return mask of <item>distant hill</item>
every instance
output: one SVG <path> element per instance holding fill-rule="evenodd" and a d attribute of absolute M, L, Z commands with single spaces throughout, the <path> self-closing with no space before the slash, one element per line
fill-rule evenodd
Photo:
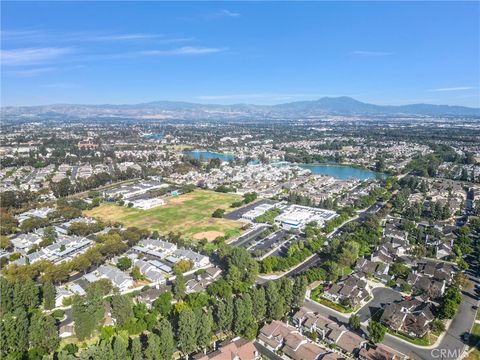
<path fill-rule="evenodd" d="M 430 116 L 453 115 L 476 116 L 480 115 L 480 109 L 459 106 L 420 104 L 416 104 L 396 106 L 388 106 L 376 105 L 362 102 L 349 97 L 325 97 L 318 100 L 308 101 L 301 101 L 277 105 L 274 107 L 284 111 L 318 113 L 342 114 L 349 115 L 355 114 L 364 115 L 399 115 L 403 114 L 410 115 L 421 115 Z"/>
<path fill-rule="evenodd" d="M 108 118 L 165 119 L 202 119 L 283 118 L 287 119 L 328 115 L 347 115 L 424 116 L 480 116 L 480 109 L 458 106 L 422 104 L 416 104 L 396 106 L 388 106 L 365 103 L 349 97 L 326 97 L 311 101 L 299 101 L 269 106 L 265 105 L 236 104 L 230 105 L 200 104 L 185 102 L 159 101 L 137 104 L 113 105 L 108 104 L 100 105 L 57 104 L 41 106 L 11 107 L 3 107 L 1 111 L 2 115 L 13 118 L 20 117 L 25 118 L 43 118 L 67 116 L 73 118 L 104 117 Z"/>

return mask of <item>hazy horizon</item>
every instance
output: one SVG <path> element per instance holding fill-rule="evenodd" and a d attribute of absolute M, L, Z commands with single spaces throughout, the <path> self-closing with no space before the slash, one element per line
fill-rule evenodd
<path fill-rule="evenodd" d="M 161 100 L 222 104 L 244 103 L 266 105 L 305 100 L 313 100 L 326 96 L 349 96 L 364 102 L 382 105 L 399 105 L 420 103 L 480 107 L 480 34 L 480 6 L 478 2 L 372 2 L 352 2 L 347 6 L 341 2 L 286 2 L 278 3 L 222 2 L 180 3 L 166 2 L 1 2 L 2 106 L 22 106 L 64 103 L 77 104 L 133 104 Z"/>
<path fill-rule="evenodd" d="M 384 103 L 386 104 L 365 101 L 347 96 L 337 95 L 339 96 L 326 96 L 328 95 L 312 99 L 308 98 L 291 101 L 287 101 L 272 103 L 239 102 L 190 101 L 186 100 L 177 100 L 163 99 L 149 100 L 133 103 L 70 103 L 66 102 L 50 103 L 31 105 L 27 104 L 11 105 L 5 105 L 1 104 L 0 108 L 15 107 L 58 106 L 64 105 L 66 106 L 70 105 L 75 106 L 126 106 L 146 104 L 161 102 L 172 103 L 186 103 L 198 105 L 225 106 L 239 106 L 243 105 L 262 106 L 272 106 L 285 104 L 289 103 L 310 101 L 314 102 L 322 99 L 323 98 L 334 98 L 347 97 L 360 102 L 380 106 L 393 106 L 416 105 L 452 106 L 453 107 L 457 106 L 478 109 L 480 109 L 480 106 L 468 106 L 451 104 L 419 103 L 392 104 Z"/>

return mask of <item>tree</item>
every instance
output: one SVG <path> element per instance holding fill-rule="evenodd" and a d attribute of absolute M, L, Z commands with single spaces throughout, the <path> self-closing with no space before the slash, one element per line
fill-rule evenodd
<path fill-rule="evenodd" d="M 76 295 L 73 297 L 72 308 L 72 316 L 75 323 L 75 332 L 78 339 L 82 340 L 90 336 L 103 319 L 105 310 L 103 298 L 98 289 L 94 289 L 93 291 L 89 291 L 85 300 L 83 300 L 80 296 Z"/>
<path fill-rule="evenodd" d="M 345 267 L 345 266 L 349 267 L 353 265 L 356 261 L 358 259 L 360 247 L 359 243 L 353 240 L 351 241 L 347 241 L 343 244 L 343 248 L 340 257 L 339 261 L 341 265 Z"/>
<path fill-rule="evenodd" d="M 292 305 L 294 308 L 298 308 L 302 307 L 305 299 L 305 294 L 307 289 L 308 283 L 307 277 L 305 276 L 299 276 L 295 278 L 293 289 L 293 292 Z"/>
<path fill-rule="evenodd" d="M 339 269 L 338 264 L 332 261 L 327 261 L 324 265 L 324 267 L 326 271 L 326 281 L 330 282 L 334 282 L 338 279 L 339 275 Z"/>
<path fill-rule="evenodd" d="M 48 281 L 44 284 L 42 288 L 43 292 L 43 303 L 44 309 L 49 310 L 54 308 L 55 306 L 55 297 L 56 293 L 55 288 L 52 283 Z"/>
<path fill-rule="evenodd" d="M 136 338 L 131 339 L 130 351 L 132 359 L 133 360 L 143 360 L 142 347 L 142 345 L 139 337 L 134 337 Z"/>
<path fill-rule="evenodd" d="M 279 283 L 279 293 L 283 299 L 284 305 L 287 310 L 290 309 L 293 298 L 293 284 L 289 277 L 282 277 Z"/>
<path fill-rule="evenodd" d="M 232 324 L 234 316 L 234 309 L 233 300 L 231 297 L 226 299 L 223 301 L 219 301 L 217 305 L 216 317 L 216 321 L 220 330 L 228 331 L 232 328 Z"/>
<path fill-rule="evenodd" d="M 52 183 L 51 187 L 53 192 L 56 197 L 64 197 L 70 194 L 72 186 L 69 178 L 67 177 L 61 180 L 57 183 Z"/>
<path fill-rule="evenodd" d="M 399 277 L 403 279 L 406 279 L 411 271 L 409 267 L 408 267 L 404 264 L 400 262 L 394 262 L 391 266 L 389 272 L 390 275 Z"/>
<path fill-rule="evenodd" d="M 197 332 L 197 345 L 205 350 L 210 343 L 212 338 L 213 330 L 213 319 L 211 311 L 207 309 L 206 313 L 202 311 L 199 317 L 197 316 L 199 318 Z"/>
<path fill-rule="evenodd" d="M 250 294 L 246 293 L 241 297 L 237 297 L 234 302 L 234 324 L 233 329 L 236 335 L 242 336 L 248 339 L 255 338 L 257 329 L 257 324 L 253 314 L 253 307 L 252 300 Z"/>
<path fill-rule="evenodd" d="M 349 319 L 349 323 L 350 327 L 354 330 L 356 330 L 360 329 L 360 325 L 361 325 L 359 316 L 357 315 L 352 315 Z"/>
<path fill-rule="evenodd" d="M 15 339 L 16 347 L 18 351 L 23 352 L 27 351 L 29 346 L 29 337 L 28 339 L 29 331 L 28 333 L 29 327 L 29 322 L 27 313 L 23 307 L 19 307 L 14 313 L 15 319 Z"/>
<path fill-rule="evenodd" d="M 250 252 L 246 249 L 242 247 L 234 247 L 229 255 L 227 260 L 228 266 L 228 273 L 227 277 L 235 290 L 240 290 L 242 281 L 246 286 L 250 286 L 254 284 L 255 281 L 258 274 L 258 263 L 251 256 Z"/>
<path fill-rule="evenodd" d="M 29 333 L 29 339 L 30 347 L 36 348 L 42 348 L 47 350 L 47 352 L 51 352 L 57 348 L 60 342 L 58 335 L 57 327 L 55 319 L 51 316 L 43 316 L 40 311 L 35 311 L 32 315 L 30 320 Z"/>
<path fill-rule="evenodd" d="M 0 234 L 2 235 L 6 235 L 10 234 L 15 233 L 16 230 L 18 225 L 18 220 L 11 214 L 5 211 L 1 211 L 0 214 Z M 3 205 L 3 196 L 5 192 L 0 194 L 0 201 Z M 9 245 L 7 244 L 4 239 L 3 245 Z"/>
<path fill-rule="evenodd" d="M 189 354 L 195 350 L 197 346 L 196 342 L 197 326 L 198 328 L 196 314 L 188 308 L 186 308 L 180 312 L 178 320 L 177 335 L 177 342 L 179 350 L 185 354 Z"/>
<path fill-rule="evenodd" d="M 127 271 L 132 265 L 132 261 L 130 258 L 126 257 L 122 257 L 118 259 L 117 266 L 119 269 L 123 271 Z"/>
<path fill-rule="evenodd" d="M 145 359 L 150 360 L 161 360 L 160 353 L 162 346 L 160 342 L 160 339 L 158 335 L 154 333 L 150 333 L 147 338 L 148 340 L 147 346 L 145 350 Z"/>
<path fill-rule="evenodd" d="M 13 304 L 17 307 L 23 306 L 28 309 L 32 309 L 36 308 L 39 304 L 39 287 L 30 279 L 28 279 L 23 281 L 17 280 L 14 287 L 13 292 Z"/>
<path fill-rule="evenodd" d="M 175 344 L 173 332 L 172 327 L 170 323 L 167 319 L 162 319 L 158 327 L 159 340 L 161 345 L 160 354 L 160 359 L 165 360 L 171 360 L 175 351 Z"/>
<path fill-rule="evenodd" d="M 266 289 L 267 309 L 267 318 L 270 319 L 278 320 L 282 318 L 284 314 L 284 307 L 285 309 L 284 299 L 279 293 L 278 287 L 276 282 L 270 281 L 267 285 Z"/>
<path fill-rule="evenodd" d="M 208 285 L 207 289 L 207 293 L 211 296 L 219 298 L 224 299 L 230 298 L 232 295 L 232 286 L 223 278 L 221 278 L 216 281 Z"/>
<path fill-rule="evenodd" d="M 175 274 L 182 274 L 191 270 L 193 266 L 193 262 L 191 260 L 185 259 L 183 259 L 179 261 L 173 266 L 173 270 Z"/>
<path fill-rule="evenodd" d="M 458 306 L 456 302 L 451 299 L 444 299 L 441 304 L 439 311 L 439 317 L 442 319 L 453 319 L 456 313 Z"/>
<path fill-rule="evenodd" d="M 143 279 L 143 277 L 138 266 L 134 266 L 131 271 L 131 273 L 130 273 L 134 281 L 138 281 Z"/>
<path fill-rule="evenodd" d="M 247 204 L 256 200 L 257 198 L 257 193 L 253 192 L 248 193 L 244 194 L 244 203 Z"/>
<path fill-rule="evenodd" d="M 6 236 L 1 235 L 0 238 L 0 248 L 3 249 L 9 249 L 11 247 L 11 243 L 10 239 Z"/>
<path fill-rule="evenodd" d="M 267 308 L 266 307 L 266 300 L 265 291 L 264 287 L 260 287 L 258 288 L 254 287 L 251 292 L 252 304 L 253 315 L 256 320 L 259 321 L 263 319 L 264 319 L 266 312 Z"/>
<path fill-rule="evenodd" d="M 223 218 L 225 211 L 225 210 L 219 208 L 217 209 L 212 213 L 212 217 L 215 218 Z"/>
<path fill-rule="evenodd" d="M 127 347 L 128 345 L 126 341 L 120 336 L 116 335 L 118 336 L 115 336 L 112 343 L 113 353 L 115 357 L 115 359 L 128 359 L 128 351 Z"/>
<path fill-rule="evenodd" d="M 444 322 L 438 319 L 436 319 L 432 321 L 431 326 L 431 330 L 436 333 L 440 333 L 444 331 L 445 331 L 446 327 Z"/>
<path fill-rule="evenodd" d="M 384 338 L 386 332 L 386 328 L 381 323 L 371 320 L 368 325 L 367 328 L 369 340 L 372 344 L 376 344 L 382 342 Z"/>
<path fill-rule="evenodd" d="M 129 295 L 123 295 L 117 294 L 112 297 L 111 301 L 112 309 L 112 317 L 116 319 L 117 325 L 122 326 L 126 324 L 134 316 L 133 309 L 133 303 Z"/>
<path fill-rule="evenodd" d="M 172 293 L 169 291 L 167 291 L 163 293 L 153 302 L 153 307 L 157 310 L 158 310 L 161 315 L 165 317 L 168 317 L 171 311 L 172 307 Z"/>
<path fill-rule="evenodd" d="M 0 350 L 3 352 L 7 353 L 19 351 L 17 344 L 16 321 L 14 317 L 11 313 L 6 313 L 3 317 L 3 321 L 0 322 L 3 326 L 1 334 L 2 339 L 2 343 L 4 343 Z"/>
<path fill-rule="evenodd" d="M 178 274 L 175 279 L 174 292 L 175 297 L 177 300 L 182 299 L 184 298 L 186 291 L 186 282 L 184 277 L 182 274 Z"/>

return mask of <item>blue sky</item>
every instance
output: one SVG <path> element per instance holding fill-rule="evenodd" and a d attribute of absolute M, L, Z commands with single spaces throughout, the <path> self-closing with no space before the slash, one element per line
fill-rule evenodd
<path fill-rule="evenodd" d="M 176 3 L 154 2 L 1 2 L 2 105 L 29 105 L 61 103 L 134 103 L 161 100 L 177 100 L 208 103 L 247 103 L 266 104 L 315 99 L 324 96 L 351 96 L 360 100 L 380 104 L 430 103 L 480 106 L 480 2 L 351 2 L 212 2 Z"/>

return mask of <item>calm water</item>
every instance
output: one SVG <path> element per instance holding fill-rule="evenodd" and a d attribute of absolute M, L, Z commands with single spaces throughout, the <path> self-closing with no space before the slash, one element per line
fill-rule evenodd
<path fill-rule="evenodd" d="M 314 175 L 327 175 L 342 180 L 347 180 L 352 178 L 362 180 L 372 179 L 378 176 L 383 176 L 383 175 L 370 170 L 366 170 L 348 166 L 344 166 L 324 164 L 294 164 L 282 161 L 274 163 L 279 166 L 292 165 L 296 165 L 302 168 L 309 169 Z M 235 156 L 232 154 L 228 154 L 205 151 L 186 151 L 185 154 L 192 157 L 206 162 L 213 158 L 217 158 L 223 161 L 227 161 L 234 160 Z"/>
<path fill-rule="evenodd" d="M 374 179 L 378 176 L 382 176 L 382 175 L 373 171 L 361 169 L 353 167 L 347 166 L 330 165 L 320 164 L 296 164 L 300 167 L 310 170 L 313 174 L 318 175 L 324 175 L 331 176 L 338 179 L 345 180 L 353 178 L 360 180 Z"/>
<path fill-rule="evenodd" d="M 150 140 L 162 140 L 163 138 L 163 134 L 161 133 L 153 133 L 151 134 L 145 134 L 144 133 L 143 138 Z"/>
<path fill-rule="evenodd" d="M 232 154 L 228 154 L 220 153 L 205 151 L 186 151 L 185 154 L 196 159 L 206 161 L 206 162 L 210 160 L 210 159 L 217 158 L 223 161 L 227 161 L 234 160 L 235 156 Z"/>

